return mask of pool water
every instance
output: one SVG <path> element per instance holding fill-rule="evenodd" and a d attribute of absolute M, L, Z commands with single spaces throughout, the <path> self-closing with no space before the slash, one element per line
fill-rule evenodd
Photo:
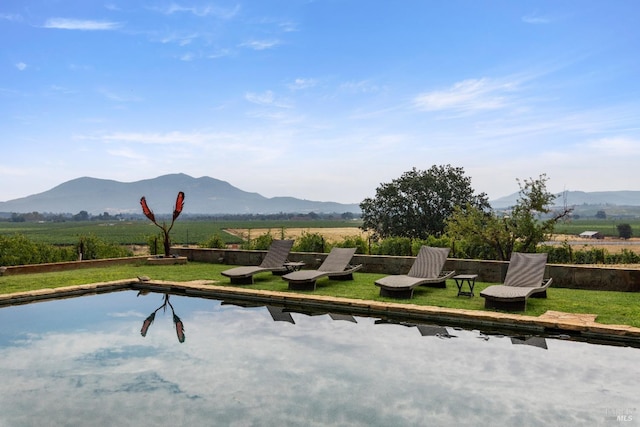
<path fill-rule="evenodd" d="M 163 294 L 137 295 L 135 290 L 0 308 L 0 426 L 77 426 L 81 425 L 228 426 L 460 426 L 639 425 L 639 348 L 598 345 L 555 338 L 484 335 L 480 331 L 430 325 L 393 324 L 374 318 L 303 314 L 272 307 L 240 307 L 215 300 L 171 295 L 167 303 Z M 184 342 L 179 341 L 174 314 L 184 326 Z M 140 333 L 145 320 L 155 311 L 155 316 L 144 336 Z"/>

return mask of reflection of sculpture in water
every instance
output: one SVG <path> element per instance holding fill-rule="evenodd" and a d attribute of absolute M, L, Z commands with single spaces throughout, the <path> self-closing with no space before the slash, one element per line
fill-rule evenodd
<path fill-rule="evenodd" d="M 143 325 L 141 329 L 141 334 L 144 338 L 147 333 L 149 328 L 153 322 L 155 318 L 156 313 L 162 308 L 166 312 L 167 304 L 171 309 L 178 339 L 181 344 L 185 341 L 184 325 L 181 319 L 176 315 L 173 307 L 169 300 L 169 294 L 165 294 L 163 298 L 164 301 L 163 304 L 154 311 L 144 320 Z M 143 294 L 141 291 L 138 295 Z"/>

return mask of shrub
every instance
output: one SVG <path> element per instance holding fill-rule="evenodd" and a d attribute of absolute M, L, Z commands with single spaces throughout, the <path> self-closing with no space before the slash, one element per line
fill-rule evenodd
<path fill-rule="evenodd" d="M 571 247 L 567 242 L 563 242 L 561 245 L 543 245 L 538 248 L 538 252 L 547 253 L 548 255 L 547 262 L 552 263 L 564 263 L 562 264 L 572 263 L 573 259 L 573 251 Z"/>
<path fill-rule="evenodd" d="M 302 252 L 317 252 L 322 253 L 326 252 L 330 249 L 330 245 L 326 243 L 323 236 L 319 233 L 315 232 L 316 233 L 303 232 L 301 236 L 297 238 L 292 249 L 293 251 Z"/>
<path fill-rule="evenodd" d="M 203 242 L 199 244 L 199 247 L 204 248 L 213 248 L 222 249 L 226 248 L 226 244 L 222 238 L 217 234 L 215 234 Z"/>
<path fill-rule="evenodd" d="M 412 256 L 412 239 L 405 237 L 389 237 L 377 242 L 373 250 L 375 254 L 383 255 L 400 256 Z"/>
<path fill-rule="evenodd" d="M 21 265 L 69 261 L 73 261 L 77 259 L 77 253 L 73 247 L 60 247 L 43 243 L 37 243 L 28 239 L 23 235 L 18 234 L 11 236 L 0 236 L 0 265 Z"/>
<path fill-rule="evenodd" d="M 272 243 L 274 238 L 269 230 L 266 234 L 261 235 L 254 239 L 250 240 L 243 245 L 244 249 L 255 250 L 268 250 Z"/>
<path fill-rule="evenodd" d="M 412 242 L 412 250 L 413 254 L 417 254 L 422 246 L 438 247 L 445 248 L 450 248 L 452 244 L 451 239 L 447 236 L 437 237 L 433 236 L 429 236 L 428 238 L 423 240 L 417 239 Z M 450 250 L 449 257 L 454 256 Z"/>
<path fill-rule="evenodd" d="M 132 256 L 133 254 L 130 250 L 122 246 L 108 243 L 93 235 L 88 236 L 81 236 L 77 245 L 76 246 L 77 252 L 82 255 L 82 259 L 96 259 L 115 258 Z"/>
<path fill-rule="evenodd" d="M 356 247 L 356 253 L 360 254 L 364 254 L 368 253 L 368 244 L 366 240 L 360 236 L 345 236 L 342 241 L 336 242 L 333 246 L 337 247 L 346 248 L 351 248 Z"/>
<path fill-rule="evenodd" d="M 598 248 L 591 248 L 587 250 L 579 250 L 574 252 L 574 262 L 577 264 L 601 264 L 605 263 L 606 254 L 606 250 Z"/>

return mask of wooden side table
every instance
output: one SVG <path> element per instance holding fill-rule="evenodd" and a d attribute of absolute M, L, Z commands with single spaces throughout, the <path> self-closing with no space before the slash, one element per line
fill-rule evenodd
<path fill-rule="evenodd" d="M 457 296 L 465 296 L 474 297 L 474 287 L 476 279 L 479 276 L 476 274 L 465 274 L 461 275 L 457 275 L 452 278 L 454 279 L 458 290 Z M 468 285 L 469 291 L 463 291 L 462 289 L 465 283 Z"/>
<path fill-rule="evenodd" d="M 288 272 L 292 272 L 300 270 L 301 268 L 305 266 L 305 262 L 286 262 L 283 264 L 287 271 Z"/>

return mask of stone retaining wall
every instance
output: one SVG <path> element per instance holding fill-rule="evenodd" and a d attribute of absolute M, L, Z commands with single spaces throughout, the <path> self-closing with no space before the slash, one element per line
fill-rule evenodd
<path fill-rule="evenodd" d="M 69 262 L 47 263 L 4 267 L 3 275 L 29 274 L 62 271 L 72 269 L 83 268 L 106 267 L 117 265 L 121 265 L 145 262 L 148 256 L 139 256 L 135 257 L 131 257 L 107 259 L 75 261 Z"/>

